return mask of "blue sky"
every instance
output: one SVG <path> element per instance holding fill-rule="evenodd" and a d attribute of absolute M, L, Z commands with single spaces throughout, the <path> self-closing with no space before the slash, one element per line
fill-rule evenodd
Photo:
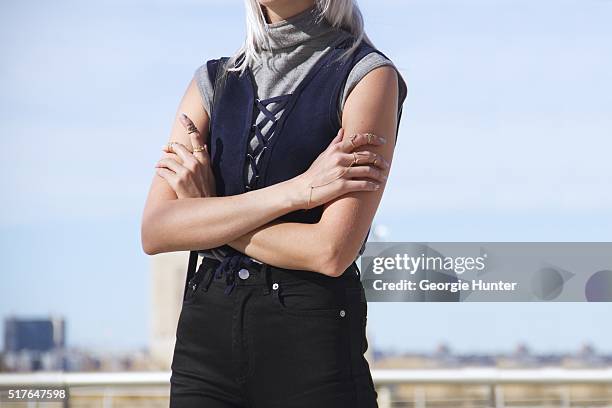
<path fill-rule="evenodd" d="M 0 135 L 2 139 L 0 188 L 4 191 L 0 216 L 1 259 L 0 318 L 10 313 L 31 316 L 55 313 L 67 316 L 69 343 L 94 347 L 138 347 L 146 344 L 149 324 L 149 258 L 140 248 L 140 217 L 160 147 L 167 139 L 176 106 L 195 69 L 208 59 L 233 53 L 244 36 L 242 3 L 237 0 L 75 1 L 9 0 L 0 4 Z M 389 241 L 612 241 L 612 138 L 612 2 L 600 0 L 378 0 L 361 1 L 367 32 L 379 48 L 396 63 L 409 86 L 391 177 L 375 222 L 389 229 Z M 510 349 L 520 340 L 541 351 L 576 349 L 585 341 L 612 352 L 612 328 L 603 326 L 612 309 L 610 304 L 370 304 L 368 320 L 374 347 L 431 351 L 440 340 L 461 351 Z"/>

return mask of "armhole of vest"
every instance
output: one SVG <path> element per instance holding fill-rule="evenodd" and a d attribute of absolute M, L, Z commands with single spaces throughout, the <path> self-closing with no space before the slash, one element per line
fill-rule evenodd
<path fill-rule="evenodd" d="M 330 117 L 328 118 L 333 129 L 342 127 L 341 119 L 338 116 L 339 99 L 345 86 L 351 71 L 359 61 L 372 52 L 375 52 L 388 59 L 385 54 L 375 48 L 364 42 L 363 42 L 350 58 L 350 62 L 347 69 L 345 70 L 343 80 L 338 83 L 332 94 L 329 111 Z"/>
<path fill-rule="evenodd" d="M 210 81 L 213 86 L 214 91 L 214 87 L 217 70 L 220 59 L 213 59 L 207 61 L 207 71 L 209 78 Z"/>
<path fill-rule="evenodd" d="M 218 101 L 217 89 L 217 78 L 219 70 L 219 66 L 223 64 L 227 61 L 228 57 L 220 57 L 222 58 L 212 59 L 207 61 L 207 70 L 210 82 L 212 86 L 212 90 L 213 94 L 211 100 L 209 123 L 209 135 L 212 128 L 213 119 L 215 108 L 215 106 Z"/>
<path fill-rule="evenodd" d="M 217 76 L 219 71 L 219 67 L 226 63 L 229 57 L 223 57 L 207 61 L 207 70 L 210 82 L 211 82 L 214 93 L 216 86 Z"/>

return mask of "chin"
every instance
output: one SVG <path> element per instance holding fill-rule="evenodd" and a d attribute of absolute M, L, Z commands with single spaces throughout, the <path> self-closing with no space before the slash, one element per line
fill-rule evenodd
<path fill-rule="evenodd" d="M 263 6 L 270 7 L 289 4 L 294 2 L 294 0 L 258 0 L 258 3 Z"/>

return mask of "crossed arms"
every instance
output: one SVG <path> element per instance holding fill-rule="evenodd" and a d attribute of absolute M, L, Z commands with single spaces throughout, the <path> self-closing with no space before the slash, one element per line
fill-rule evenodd
<path fill-rule="evenodd" d="M 342 122 L 343 134 L 339 134 L 306 173 L 290 180 L 235 196 L 216 197 L 204 192 L 187 194 L 189 182 L 196 184 L 189 172 L 205 172 L 209 159 L 205 151 L 198 162 L 193 160 L 188 149 L 179 146 L 180 154 L 165 152 L 162 159 L 164 171 L 155 175 L 150 188 L 143 213 L 141 228 L 142 249 L 148 254 L 185 250 L 206 249 L 226 244 L 260 261 L 279 267 L 312 271 L 338 277 L 354 260 L 366 235 L 382 197 L 396 139 L 398 103 L 398 78 L 394 67 L 383 66 L 370 71 L 349 94 L 343 109 Z M 169 139 L 192 148 L 197 142 L 193 134 L 187 134 L 180 112 L 184 112 L 194 123 L 203 144 L 208 138 L 209 117 L 202 106 L 198 88 L 192 80 L 180 102 Z M 274 221 L 280 216 L 308 206 L 310 186 L 338 174 L 338 167 L 346 167 L 346 160 L 352 161 L 354 156 L 365 164 L 353 167 L 347 175 L 325 187 L 313 190 L 315 203 L 325 205 L 320 222 L 313 224 Z M 371 144 L 361 141 L 356 149 L 349 144 L 351 135 L 370 132 L 387 141 L 376 140 Z"/>

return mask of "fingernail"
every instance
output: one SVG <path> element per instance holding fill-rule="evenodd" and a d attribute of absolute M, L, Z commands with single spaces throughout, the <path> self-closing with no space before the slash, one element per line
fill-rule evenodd
<path fill-rule="evenodd" d="M 380 141 L 382 144 L 386 143 L 386 139 L 384 137 L 380 137 Z"/>

